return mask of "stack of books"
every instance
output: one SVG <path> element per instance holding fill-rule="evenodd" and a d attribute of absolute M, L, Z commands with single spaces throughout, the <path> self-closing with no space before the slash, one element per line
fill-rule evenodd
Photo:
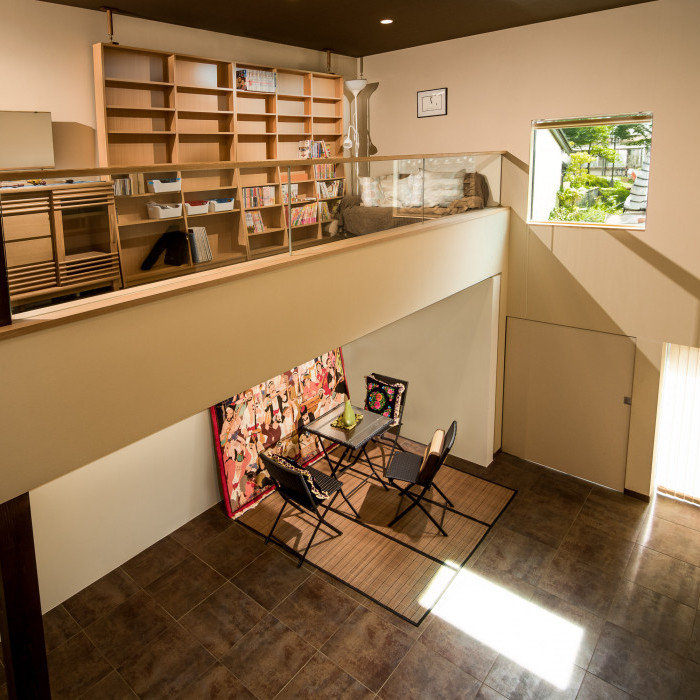
<path fill-rule="evenodd" d="M 143 173 L 138 173 L 115 178 L 114 179 L 114 192 L 115 196 L 126 196 L 136 194 L 142 194 L 146 193 L 145 179 Z"/>
<path fill-rule="evenodd" d="M 344 188 L 344 180 L 334 180 L 327 182 L 318 182 L 317 184 L 318 194 L 321 199 L 339 198 L 343 196 Z"/>
<path fill-rule="evenodd" d="M 322 201 L 319 204 L 319 218 L 320 222 L 326 222 L 336 218 L 339 205 L 339 202 L 336 202 L 329 207 L 328 202 Z"/>
<path fill-rule="evenodd" d="M 254 211 L 245 213 L 246 227 L 248 233 L 259 233 L 264 232 L 265 229 L 261 214 L 257 211 Z"/>
<path fill-rule="evenodd" d="M 188 229 L 188 240 L 191 251 L 193 263 L 197 264 L 207 262 L 212 260 L 213 256 L 206 231 L 205 227 L 193 227 Z"/>
<path fill-rule="evenodd" d="M 243 188 L 243 203 L 246 208 L 265 206 L 267 206 L 275 204 L 275 194 L 273 186 L 264 186 L 260 187 L 253 187 Z"/>
<path fill-rule="evenodd" d="M 313 166 L 314 170 L 314 176 L 316 180 L 325 179 L 331 179 L 336 177 L 335 173 L 336 171 L 336 164 L 319 164 Z"/>
<path fill-rule="evenodd" d="M 298 207 L 293 207 L 291 211 L 291 216 L 290 225 L 293 227 L 309 224 L 317 223 L 317 204 L 314 202 Z"/>
<path fill-rule="evenodd" d="M 238 69 L 236 72 L 236 89 L 239 90 L 275 93 L 277 88 L 276 79 L 276 73 L 269 71 L 249 69 Z"/>

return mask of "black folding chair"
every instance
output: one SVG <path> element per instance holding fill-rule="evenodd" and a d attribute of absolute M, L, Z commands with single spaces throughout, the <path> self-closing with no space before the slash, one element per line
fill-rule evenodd
<path fill-rule="evenodd" d="M 431 446 L 435 436 L 443 431 L 437 431 L 423 456 L 405 452 L 396 453 L 385 471 L 385 476 L 391 485 L 396 488 L 411 501 L 410 505 L 403 510 L 388 524 L 390 528 L 415 507 L 419 507 L 438 529 L 442 535 L 448 536 L 444 529 L 423 505 L 421 501 L 432 486 L 444 500 L 447 506 L 453 507 L 452 503 L 442 491 L 433 481 L 453 446 L 456 435 L 457 423 L 453 421 L 444 437 L 439 453 L 431 452 Z M 423 487 L 419 493 L 413 493 L 410 489 L 414 486 Z M 397 485 L 396 481 L 406 482 L 409 486 L 405 487 Z"/>
<path fill-rule="evenodd" d="M 392 459 L 397 449 L 405 453 L 405 449 L 398 442 L 402 425 L 402 420 L 406 399 L 408 387 L 408 381 L 373 372 L 370 377 L 374 377 L 381 382 L 388 384 L 399 384 L 404 387 L 397 417 L 398 422 L 385 431 L 382 435 L 374 440 L 376 443 L 388 446 L 391 450 L 387 463 Z M 367 407 L 367 401 L 364 406 L 369 410 L 372 410 Z"/>
<path fill-rule="evenodd" d="M 359 520 L 360 516 L 342 491 L 342 482 L 311 467 L 304 468 L 289 461 L 287 466 L 276 459 L 261 453 L 264 467 L 277 485 L 277 489 L 284 501 L 281 509 L 265 541 L 268 543 L 285 509 L 288 504 L 300 511 L 310 513 L 317 518 L 318 522 L 300 559 L 299 567 L 303 564 L 313 541 L 321 525 L 324 524 L 339 535 L 343 534 L 341 530 L 326 522 L 325 518 L 333 503 L 340 494 Z M 325 508 L 323 513 L 318 509 L 322 504 Z M 330 502 L 325 503 L 330 497 Z"/>

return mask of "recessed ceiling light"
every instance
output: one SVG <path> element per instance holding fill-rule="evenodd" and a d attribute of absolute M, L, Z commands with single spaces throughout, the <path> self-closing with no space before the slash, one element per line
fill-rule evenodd
<path fill-rule="evenodd" d="M 393 19 L 386 18 L 388 19 L 384 19 L 380 20 L 380 23 L 383 24 L 387 25 L 393 23 Z"/>

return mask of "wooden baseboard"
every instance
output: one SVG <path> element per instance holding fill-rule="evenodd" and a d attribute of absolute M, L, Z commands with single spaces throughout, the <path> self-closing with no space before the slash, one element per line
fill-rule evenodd
<path fill-rule="evenodd" d="M 626 488 L 624 490 L 624 494 L 642 501 L 646 503 L 650 503 L 650 496 L 639 493 Z"/>

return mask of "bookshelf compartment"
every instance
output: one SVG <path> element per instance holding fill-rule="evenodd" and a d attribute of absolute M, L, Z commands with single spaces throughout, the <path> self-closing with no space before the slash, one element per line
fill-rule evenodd
<path fill-rule="evenodd" d="M 280 135 L 296 135 L 301 139 L 309 138 L 311 133 L 311 121 L 308 117 L 298 116 L 291 117 L 289 116 L 280 116 L 278 119 L 278 125 L 277 130 Z"/>
<path fill-rule="evenodd" d="M 225 215 L 215 216 L 195 220 L 194 225 L 200 225 L 205 228 L 214 259 L 208 263 L 199 263 L 197 267 L 214 263 L 224 264 L 228 261 L 245 259 L 246 254 L 245 245 L 240 239 L 240 214 L 236 212 L 229 212 Z"/>
<path fill-rule="evenodd" d="M 178 138 L 178 145 L 179 161 L 183 163 L 224 161 L 233 159 L 233 137 L 229 135 L 213 134 L 209 135 L 201 134 L 180 134 Z"/>
<path fill-rule="evenodd" d="M 270 136 L 250 134 L 239 134 L 238 139 L 236 155 L 236 160 L 246 161 L 267 160 L 277 158 L 276 139 L 274 136 Z"/>
<path fill-rule="evenodd" d="M 187 272 L 192 269 L 189 260 L 181 265 L 176 266 L 164 264 L 164 255 L 162 253 L 155 265 L 148 271 L 141 270 L 141 266 L 156 242 L 162 234 L 169 230 L 180 230 L 183 225 L 182 221 L 167 219 L 163 220 L 153 220 L 152 225 L 131 227 L 125 230 L 120 237 L 121 245 L 121 260 L 126 286 L 169 277 Z"/>
<path fill-rule="evenodd" d="M 163 134 L 148 133 L 144 134 L 108 134 L 108 159 L 111 166 L 130 165 L 136 163 L 147 165 L 172 162 L 174 136 Z"/>
<path fill-rule="evenodd" d="M 231 65 L 227 63 L 212 61 L 190 57 L 177 56 L 175 60 L 175 77 L 178 84 L 207 88 L 231 88 Z"/>
<path fill-rule="evenodd" d="M 187 134 L 191 133 L 206 134 L 226 133 L 232 131 L 232 113 L 219 114 L 215 113 L 209 114 L 200 111 L 197 112 L 178 110 L 178 132 Z"/>
<path fill-rule="evenodd" d="M 325 74 L 312 74 L 312 93 L 314 97 L 337 98 L 342 97 L 342 79 L 338 77 Z"/>
<path fill-rule="evenodd" d="M 111 86 L 105 86 L 105 96 L 106 104 L 112 107 L 155 108 L 167 108 L 171 107 L 171 98 L 172 88 L 165 86 L 154 86 L 144 85 L 140 87 L 133 87 Z"/>
<path fill-rule="evenodd" d="M 104 50 L 104 72 L 105 78 L 159 82 L 170 82 L 172 78 L 169 74 L 168 55 L 134 49 L 114 49 L 105 45 Z"/>
<path fill-rule="evenodd" d="M 299 97 L 292 97 L 279 95 L 278 97 L 277 104 L 278 116 L 310 116 L 310 106 L 311 102 L 309 98 Z"/>
<path fill-rule="evenodd" d="M 118 131 L 163 132 L 172 130 L 174 113 L 166 111 L 153 111 L 134 109 L 117 109 L 119 110 L 107 109 L 107 129 L 109 132 Z"/>
<path fill-rule="evenodd" d="M 204 111 L 208 112 L 231 111 L 231 95 L 225 93 L 221 94 L 213 92 L 209 93 L 192 90 L 179 86 L 177 89 L 177 108 L 181 111 Z"/>
<path fill-rule="evenodd" d="M 314 101 L 313 106 L 313 114 L 314 118 L 336 118 L 340 120 L 342 119 L 342 102 Z"/>
<path fill-rule="evenodd" d="M 254 114 L 275 113 L 275 100 L 274 96 L 258 93 L 244 92 L 238 91 L 236 95 L 236 111 L 239 113 L 250 113 Z"/>
<path fill-rule="evenodd" d="M 318 137 L 331 136 L 335 137 L 341 135 L 342 124 L 339 120 L 334 118 L 328 119 L 315 117 L 313 120 L 312 130 L 315 138 Z"/>
<path fill-rule="evenodd" d="M 274 116 L 261 116 L 241 115 L 237 115 L 237 130 L 240 135 L 249 134 L 274 134 L 276 129 Z"/>
<path fill-rule="evenodd" d="M 248 187 L 270 185 L 275 185 L 279 184 L 277 174 L 277 168 L 256 168 L 241 168 L 239 177 L 241 187 Z"/>
<path fill-rule="evenodd" d="M 289 179 L 292 183 L 311 182 L 313 179 L 313 171 L 311 166 L 297 165 L 280 168 L 280 182 L 284 183 L 288 182 L 288 172 L 289 174 Z"/>
<path fill-rule="evenodd" d="M 186 193 L 200 193 L 215 192 L 222 189 L 234 189 L 234 185 L 233 178 L 234 174 L 233 170 L 212 170 L 210 171 L 186 171 L 182 173 L 182 190 Z M 233 196 L 226 193 L 217 195 L 220 196 Z M 213 194 L 210 198 L 214 198 Z"/>
<path fill-rule="evenodd" d="M 311 87 L 309 74 L 305 72 L 277 69 L 277 90 L 279 94 L 304 95 L 310 95 L 310 89 Z"/>

